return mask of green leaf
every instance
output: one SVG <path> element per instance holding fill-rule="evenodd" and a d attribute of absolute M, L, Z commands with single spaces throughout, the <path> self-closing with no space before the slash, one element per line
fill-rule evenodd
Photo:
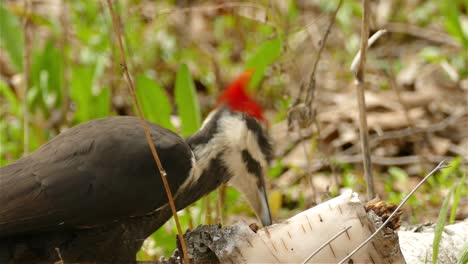
<path fill-rule="evenodd" d="M 162 87 L 157 82 L 150 78 L 145 75 L 138 75 L 136 79 L 136 95 L 144 115 L 147 120 L 154 122 L 166 128 L 174 131 L 175 129 L 170 119 L 170 115 L 172 111 L 172 107 L 169 100 L 167 95 Z"/>
<path fill-rule="evenodd" d="M 468 243 L 465 243 L 465 244 L 463 248 L 458 261 L 457 264 L 464 264 L 468 263 Z M 467 2 L 467 6 L 468 8 L 468 4 Z"/>
<path fill-rule="evenodd" d="M 87 121 L 91 119 L 92 106 L 91 103 L 93 80 L 94 71 L 93 67 L 87 65 L 75 66 L 77 67 L 72 68 L 71 89 L 71 97 L 76 104 L 75 118 L 76 118 L 78 122 L 82 122 Z"/>
<path fill-rule="evenodd" d="M 2 0 L 2 4 L 0 4 L 0 49 L 4 50 L 8 55 L 16 70 L 18 71 L 22 71 L 23 65 L 23 51 L 24 43 L 23 34 L 21 30 L 21 24 L 18 18 L 6 9 Z"/>
<path fill-rule="evenodd" d="M 4 83 L 0 78 L 0 95 L 6 99 L 7 105 L 8 106 L 10 110 L 7 112 L 14 114 L 17 118 L 21 118 L 21 115 L 20 108 L 18 100 L 12 90 L 8 87 L 6 83 Z"/>
<path fill-rule="evenodd" d="M 265 41 L 267 42 L 263 43 L 253 55 L 253 56 L 248 59 L 246 63 L 246 69 L 256 69 L 250 81 L 249 85 L 252 89 L 256 89 L 263 77 L 266 69 L 269 65 L 273 64 L 281 53 L 282 48 L 282 44 L 279 38 L 274 38 L 276 39 Z"/>
<path fill-rule="evenodd" d="M 466 172 L 458 184 L 458 186 L 455 191 L 454 196 L 453 204 L 452 205 L 451 212 L 449 220 L 449 224 L 453 224 L 455 221 L 456 213 L 461 196 L 464 185 L 465 187 L 466 174 Z"/>
<path fill-rule="evenodd" d="M 432 263 L 437 263 L 440 242 L 442 238 L 442 233 L 443 233 L 448 211 L 449 203 L 451 196 L 452 193 L 456 185 L 453 185 L 450 189 L 448 194 L 446 195 L 441 208 L 435 228 L 434 234 L 433 245 L 433 250 Z"/>
<path fill-rule="evenodd" d="M 46 44 L 45 48 L 34 58 L 32 69 L 32 86 L 39 87 L 40 93 L 42 97 L 42 103 L 49 109 L 58 105 L 61 101 L 61 91 L 63 87 L 62 72 L 63 62 L 62 64 L 63 57 L 59 49 L 55 47 L 55 44 L 53 40 L 49 40 Z"/>
<path fill-rule="evenodd" d="M 459 40 L 463 47 L 468 48 L 468 37 L 463 30 L 460 18 L 457 1 L 441 1 L 442 8 L 441 8 L 445 18 L 445 27 L 448 33 L 454 37 Z"/>
<path fill-rule="evenodd" d="M 408 175 L 405 170 L 401 169 L 402 168 L 391 166 L 388 171 L 390 175 L 391 175 L 399 182 L 405 184 L 408 182 Z"/>
<path fill-rule="evenodd" d="M 90 119 L 100 118 L 109 116 L 110 110 L 111 95 L 110 90 L 108 87 L 102 87 L 97 95 L 92 96 L 91 101 L 92 101 L 93 109 L 92 108 Z"/>
<path fill-rule="evenodd" d="M 197 131 L 201 125 L 201 115 L 198 100 L 196 95 L 195 86 L 192 78 L 188 68 L 184 63 L 179 68 L 176 78 L 175 87 L 175 98 L 182 126 L 182 135 L 187 136 L 191 135 Z"/>
<path fill-rule="evenodd" d="M 449 182 L 449 181 L 448 177 L 454 173 L 455 171 L 459 169 L 462 158 L 460 155 L 449 162 L 447 167 L 438 174 L 437 177 L 438 182 L 442 183 Z"/>

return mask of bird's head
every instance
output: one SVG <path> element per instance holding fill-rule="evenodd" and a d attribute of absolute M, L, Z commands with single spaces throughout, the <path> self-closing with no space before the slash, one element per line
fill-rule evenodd
<path fill-rule="evenodd" d="M 247 71 L 242 74 L 230 84 L 226 88 L 219 98 L 217 107 L 205 120 L 200 131 L 195 135 L 187 140 L 194 152 L 197 160 L 197 166 L 199 170 L 211 171 L 218 170 L 215 174 L 225 174 L 223 175 L 209 175 L 213 177 L 222 178 L 223 182 L 227 182 L 240 191 L 247 200 L 264 226 L 271 225 L 272 222 L 265 185 L 265 180 L 272 155 L 272 146 L 265 126 L 266 122 L 261 107 L 248 93 L 247 86 L 254 71 Z"/>

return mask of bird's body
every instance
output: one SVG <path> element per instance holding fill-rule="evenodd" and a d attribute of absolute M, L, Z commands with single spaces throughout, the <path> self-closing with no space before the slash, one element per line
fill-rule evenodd
<path fill-rule="evenodd" d="M 135 254 L 146 237 L 166 222 L 172 216 L 160 177 L 138 119 L 133 117 L 111 117 L 88 122 L 66 131 L 30 155 L 0 169 L 0 261 L 7 260 L 16 263 L 32 263 L 36 261 L 58 261 L 57 247 L 65 262 L 129 263 L 135 261 Z M 269 221 L 269 210 L 265 211 L 265 194 L 263 178 L 265 167 L 271 156 L 271 146 L 259 123 L 246 114 L 222 106 L 210 116 L 200 131 L 185 141 L 176 134 L 149 122 L 152 138 L 167 174 L 167 179 L 174 195 L 177 210 L 184 208 L 229 180 L 244 193 L 262 219 Z M 251 175 L 248 180 L 242 179 L 245 175 Z"/>
<path fill-rule="evenodd" d="M 88 122 L 69 129 L 32 153 L 0 169 L 0 263 L 51 263 L 61 259 L 68 263 L 131 263 L 135 261 L 135 255 L 145 239 L 166 222 L 172 215 L 161 178 L 139 120 L 134 117 L 109 117 Z M 217 109 L 210 114 L 199 131 L 185 140 L 173 132 L 148 122 L 150 133 L 162 164 L 178 210 L 182 209 L 214 190 L 223 183 L 229 182 L 242 192 L 264 225 L 270 225 L 271 221 L 264 180 L 272 153 L 267 134 L 260 123 L 263 118 L 260 107 L 249 97 L 244 88 L 253 72 L 247 72 L 231 84 L 224 92 Z"/>
<path fill-rule="evenodd" d="M 139 120 L 134 117 L 112 117 L 91 121 L 67 130 L 28 156 L 0 169 L 0 237 L 11 234 L 44 231 L 52 229 L 91 227 L 129 216 L 141 216 L 152 212 L 167 202 L 166 194 Z M 193 165 L 191 161 L 194 157 L 189 147 L 178 135 L 155 124 L 150 124 L 151 136 L 167 172 L 171 189 L 175 193 L 189 175 Z"/>

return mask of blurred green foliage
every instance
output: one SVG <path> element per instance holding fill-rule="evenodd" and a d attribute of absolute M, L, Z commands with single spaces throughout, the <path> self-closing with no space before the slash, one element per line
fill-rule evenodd
<path fill-rule="evenodd" d="M 213 104 L 200 102 L 197 95 L 204 94 L 213 97 L 231 77 L 246 69 L 256 69 L 249 86 L 269 99 L 269 104 L 275 111 L 274 122 L 284 120 L 293 98 L 284 93 L 284 88 L 290 84 L 282 78 L 285 65 L 295 60 L 289 48 L 292 36 L 319 20 L 302 21 L 298 1 L 288 0 L 286 16 L 281 15 L 265 1 L 259 3 L 268 19 L 262 22 L 231 12 L 220 12 L 209 18 L 212 23 L 206 27 L 213 49 L 207 49 L 188 37 L 190 33 L 174 25 L 171 11 L 151 14 L 151 10 L 143 10 L 144 1 L 113 1 L 120 16 L 130 71 L 135 79 L 137 97 L 146 119 L 186 136 L 193 134 L 200 126 L 204 115 Z M 26 99 L 19 90 L 12 89 L 13 84 L 0 79 L 0 94 L 2 105 L 0 111 L 0 166 L 22 157 L 24 150 L 24 104 L 28 104 L 30 119 L 29 147 L 32 151 L 66 128 L 92 119 L 120 114 L 134 114 L 135 110 L 128 95 L 119 62 L 119 52 L 113 35 L 111 21 L 106 8 L 100 1 L 66 1 L 65 17 L 40 13 L 28 14 L 35 28 L 31 52 L 31 78 Z M 392 15 L 392 20 L 424 26 L 436 20 L 445 26 L 445 30 L 467 50 L 468 42 L 466 21 L 462 20 L 460 10 L 468 10 L 468 2 L 460 0 L 450 1 L 435 0 L 423 2 L 416 6 L 402 5 L 402 9 Z M 24 39 L 21 27 L 25 15 L 20 4 L 5 5 L 3 0 L 0 4 L 0 49 L 9 58 L 13 75 L 21 75 L 23 68 Z M 342 50 L 335 50 L 329 57 L 347 66 L 359 47 L 358 20 L 362 13 L 359 1 L 345 1 L 337 17 L 337 26 L 346 39 Z M 434 190 L 453 187 L 462 176 L 460 158 L 451 162 L 450 167 L 429 180 L 429 184 L 423 187 L 424 199 L 410 198 L 411 205 L 422 205 L 427 199 L 433 204 L 440 204 L 442 195 Z M 151 237 L 156 242 L 137 254 L 141 261 L 162 254 L 168 255 L 174 247 L 176 229 L 170 220 L 169 224 L 154 233 Z M 379 176 L 390 201 L 398 203 L 407 192 L 396 187 L 409 185 L 409 176 L 401 167 L 391 167 Z M 462 77 L 468 75 L 468 52 L 455 56 L 446 54 L 440 47 L 430 45 L 422 49 L 418 55 L 428 61 L 448 60 Z M 366 184 L 354 166 L 333 162 L 342 174 L 342 185 L 363 193 Z M 187 211 L 180 212 L 182 227 L 204 223 L 206 202 L 201 199 Z M 236 191 L 228 189 L 225 197 L 228 208 L 221 208 L 226 215 L 252 213 Z M 283 202 L 301 208 L 306 204 L 304 196 L 292 192 L 284 194 Z M 268 171 L 273 180 L 287 169 L 279 158 Z M 317 2 L 321 12 L 332 12 L 339 0 L 328 1 L 322 0 Z M 455 199 L 468 194 L 463 178 L 454 193 Z M 177 1 L 158 1 L 161 10 L 173 10 Z M 392 65 L 381 63 L 383 69 L 394 67 L 398 72 L 403 63 L 397 59 Z M 336 78 L 351 78 L 349 73 L 345 70 L 336 73 Z M 209 195 L 211 202 L 221 199 L 216 192 Z M 179 17 L 184 25 L 187 14 L 181 11 Z M 281 210 L 277 215 L 281 217 L 289 215 Z M 450 223 L 455 217 L 452 209 Z M 173 122 L 177 116 L 181 123 Z M 383 89 L 389 86 L 382 82 Z M 299 168 L 288 168 L 299 172 Z"/>

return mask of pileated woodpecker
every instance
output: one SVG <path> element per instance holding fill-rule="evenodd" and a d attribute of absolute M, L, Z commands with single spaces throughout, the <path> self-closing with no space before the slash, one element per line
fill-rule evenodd
<path fill-rule="evenodd" d="M 165 223 L 172 215 L 161 179 L 138 119 L 134 117 L 109 117 L 88 122 L 69 129 L 56 137 L 36 151 L 0 169 L 0 262 L 29 263 L 58 260 L 57 249 L 65 262 L 131 263 L 135 261 L 135 255 L 145 238 Z M 248 71 L 226 88 L 220 99 L 220 104 L 207 118 L 198 132 L 185 140 L 174 133 L 155 124 L 148 123 L 153 141 L 166 171 L 170 188 L 175 195 L 175 202 L 178 210 L 183 209 L 223 183 L 229 182 L 242 192 L 264 225 L 270 225 L 271 221 L 264 179 L 272 153 L 270 141 L 262 123 L 263 119 L 261 109 L 253 99 L 248 96 L 244 88 L 252 73 Z"/>

